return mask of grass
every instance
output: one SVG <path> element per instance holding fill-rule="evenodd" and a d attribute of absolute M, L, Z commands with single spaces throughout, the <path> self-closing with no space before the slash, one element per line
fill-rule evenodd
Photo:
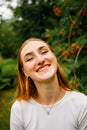
<path fill-rule="evenodd" d="M 10 130 L 10 111 L 13 99 L 15 91 L 15 90 L 13 87 L 12 89 L 4 90 L 0 91 L 0 130 Z"/>

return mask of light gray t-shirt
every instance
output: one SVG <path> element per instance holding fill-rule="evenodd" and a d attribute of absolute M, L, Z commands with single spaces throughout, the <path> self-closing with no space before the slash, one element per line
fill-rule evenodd
<path fill-rule="evenodd" d="M 12 104 L 10 119 L 10 130 L 87 130 L 87 96 L 81 93 L 73 91 L 72 92 L 68 91 L 70 92 L 66 92 L 65 96 L 59 101 L 52 106 L 48 105 L 49 106 L 43 106 L 35 101 L 36 100 L 32 99 L 28 101 L 20 100 L 22 101 L 15 101 L 13 105 Z M 47 111 L 50 111 L 50 113 L 48 116 Z"/>

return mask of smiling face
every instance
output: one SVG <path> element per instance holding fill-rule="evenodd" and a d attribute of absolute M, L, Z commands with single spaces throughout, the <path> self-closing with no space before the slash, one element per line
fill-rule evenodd
<path fill-rule="evenodd" d="M 45 42 L 40 40 L 38 40 L 34 41 L 36 40 L 27 42 L 27 44 L 25 44 L 21 51 L 21 54 L 20 54 L 23 65 L 23 70 L 25 74 L 26 75 L 30 77 L 34 82 L 40 82 L 49 81 L 47 80 L 54 78 L 52 77 L 56 76 L 57 66 L 57 60 L 55 56 L 48 46 Z"/>

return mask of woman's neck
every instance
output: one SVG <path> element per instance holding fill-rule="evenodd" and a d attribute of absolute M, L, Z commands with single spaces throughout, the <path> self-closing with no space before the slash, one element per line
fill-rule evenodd
<path fill-rule="evenodd" d="M 51 82 L 45 82 L 47 83 L 43 82 L 45 83 L 41 83 L 38 85 L 37 83 L 36 87 L 37 85 L 38 97 L 34 99 L 36 100 L 36 101 L 42 104 L 47 105 L 51 105 L 55 103 L 59 100 L 61 100 L 61 98 L 65 95 L 65 91 L 60 85 L 59 87 L 58 80 L 56 79 L 54 80 L 49 81 Z"/>

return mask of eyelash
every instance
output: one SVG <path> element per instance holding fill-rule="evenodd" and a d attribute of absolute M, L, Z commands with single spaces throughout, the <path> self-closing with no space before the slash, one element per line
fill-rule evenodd
<path fill-rule="evenodd" d="M 33 56 L 32 58 L 29 58 L 25 61 L 29 61 L 33 60 Z"/>
<path fill-rule="evenodd" d="M 43 54 L 44 54 L 48 52 L 48 50 L 45 50 L 40 53 Z"/>

